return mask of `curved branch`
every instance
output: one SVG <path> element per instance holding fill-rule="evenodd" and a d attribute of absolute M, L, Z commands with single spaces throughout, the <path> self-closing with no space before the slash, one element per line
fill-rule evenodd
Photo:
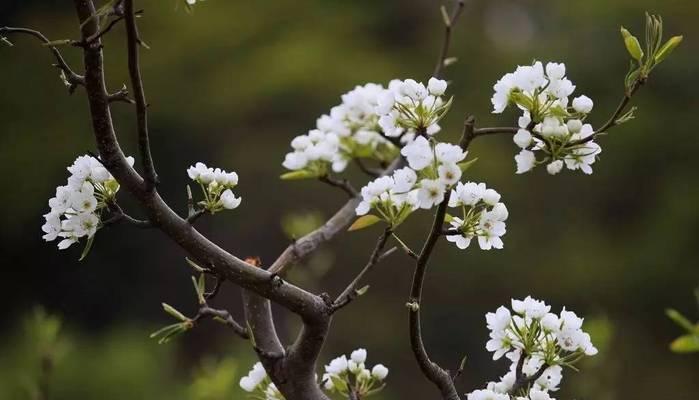
<path fill-rule="evenodd" d="M 158 177 L 155 169 L 150 147 L 150 142 L 148 130 L 147 105 L 140 68 L 140 62 L 139 47 L 142 43 L 135 19 L 135 14 L 133 0 L 124 0 L 124 8 L 127 38 L 128 58 L 128 68 L 136 104 L 137 116 L 138 138 L 139 149 L 145 175 L 146 190 L 153 190 L 158 183 Z"/>
<path fill-rule="evenodd" d="M 337 179 L 329 175 L 325 175 L 318 178 L 318 180 L 331 186 L 338 188 L 342 190 L 351 198 L 357 197 L 358 193 L 356 189 L 355 189 L 347 179 Z"/>
<path fill-rule="evenodd" d="M 450 45 L 453 26 L 459 17 L 465 5 L 465 0 L 457 0 L 452 9 L 451 15 L 446 15 L 445 7 L 441 9 L 444 17 L 445 33 L 442 47 L 433 74 L 434 78 L 441 78 L 442 73 L 445 66 L 446 58 L 447 60 Z"/>
<path fill-rule="evenodd" d="M 354 279 L 336 299 L 333 303 L 332 308 L 333 313 L 351 302 L 359 295 L 358 288 L 359 284 L 364 276 L 371 271 L 376 264 L 382 259 L 385 258 L 382 251 L 385 246 L 388 239 L 392 233 L 391 227 L 387 227 L 380 236 L 374 249 L 370 256 L 369 260 L 365 266 Z"/>
<path fill-rule="evenodd" d="M 4 33 L 20 33 L 29 35 L 34 37 L 41 41 L 44 45 L 48 47 L 53 54 L 57 63 L 53 65 L 60 69 L 64 73 L 66 82 L 68 83 L 70 93 L 72 94 L 77 86 L 84 86 L 85 82 L 84 77 L 75 73 L 69 66 L 61 54 L 57 47 L 51 44 L 52 42 L 44 35 L 40 32 L 35 30 L 25 28 L 5 27 L 0 27 L 0 35 Z"/>
<path fill-rule="evenodd" d="M 459 396 L 456 390 L 452 376 L 449 372 L 431 360 L 424 345 L 422 336 L 420 312 L 421 308 L 423 286 L 429 259 L 439 238 L 442 234 L 448 204 L 450 199 L 451 191 L 447 190 L 442 201 L 437 208 L 431 229 L 416 262 L 416 266 L 412 282 L 408 306 L 409 312 L 409 325 L 411 348 L 422 372 L 439 390 L 444 400 L 459 400 Z M 471 141 L 475 137 L 474 130 L 475 118 L 469 115 L 464 124 L 464 130 L 459 144 L 465 152 Z"/>

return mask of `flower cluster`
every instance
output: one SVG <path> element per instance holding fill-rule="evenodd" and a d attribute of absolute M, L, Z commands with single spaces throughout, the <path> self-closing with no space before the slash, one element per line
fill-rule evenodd
<path fill-rule="evenodd" d="M 511 394 L 513 399 L 547 400 L 551 399 L 549 392 L 557 391 L 561 382 L 563 367 L 570 367 L 584 356 L 591 356 L 597 354 L 597 350 L 591 342 L 589 334 L 582 330 L 583 319 L 578 317 L 575 313 L 564 308 L 558 315 L 550 312 L 551 307 L 543 302 L 529 297 L 522 300 L 511 300 L 512 310 L 502 306 L 493 313 L 486 313 L 487 326 L 490 331 L 490 339 L 486 345 L 486 349 L 494 353 L 493 357 L 494 361 L 505 355 L 511 362 L 510 370 L 497 382 L 490 382 L 485 390 L 476 390 L 468 395 L 468 400 L 479 400 L 488 399 L 509 400 Z M 518 382 L 517 377 L 519 367 L 522 378 Z"/>
<path fill-rule="evenodd" d="M 378 99 L 389 90 L 378 84 L 369 83 L 363 86 L 358 86 L 341 97 L 342 103 L 332 108 L 329 114 L 321 116 L 316 122 L 316 128 L 305 135 L 298 136 L 290 143 L 294 151 L 287 154 L 282 166 L 293 171 L 305 170 L 311 176 L 321 176 L 327 173 L 329 167 L 336 172 L 342 172 L 352 158 L 369 158 L 384 162 L 392 160 L 397 154 L 397 148 L 382 135 L 378 116 L 375 110 L 378 105 Z"/>
<path fill-rule="evenodd" d="M 325 372 L 322 378 L 323 386 L 325 389 L 333 393 L 338 393 L 348 398 L 350 391 L 357 394 L 360 399 L 374 393 L 382 388 L 382 383 L 388 374 L 388 369 L 381 364 L 377 364 L 370 370 L 365 367 L 367 355 L 367 351 L 361 348 L 352 352 L 349 359 L 343 355 L 332 360 L 329 364 L 325 366 Z"/>
<path fill-rule="evenodd" d="M 245 391 L 249 393 L 257 393 L 257 398 L 267 400 L 284 400 L 284 396 L 280 393 L 275 384 L 270 381 L 264 368 L 260 362 L 257 362 L 249 372 L 248 375 L 242 378 L 239 383 L 240 387 Z"/>
<path fill-rule="evenodd" d="M 62 238 L 58 245 L 58 249 L 66 249 L 81 238 L 86 237 L 91 241 L 100 225 L 102 211 L 113 201 L 120 186 L 99 160 L 88 155 L 78 157 L 68 169 L 70 175 L 66 185 L 57 187 L 55 197 L 49 199 L 50 212 L 45 215 L 45 223 L 41 228 L 44 233 L 43 240 L 50 241 Z M 131 157 L 127 157 L 128 162 L 132 165 L 135 160 Z"/>
<path fill-rule="evenodd" d="M 493 189 L 486 188 L 486 184 L 470 182 L 464 183 L 459 182 L 452 191 L 449 201 L 449 207 L 462 209 L 463 214 L 462 218 L 449 216 L 448 221 L 452 228 L 457 234 L 446 235 L 447 240 L 454 243 L 461 249 L 466 249 L 474 237 L 478 238 L 479 247 L 483 250 L 490 250 L 491 248 L 502 249 L 503 243 L 501 238 L 506 232 L 506 226 L 505 222 L 508 216 L 508 211 L 504 203 L 500 202 L 501 195 Z"/>
<path fill-rule="evenodd" d="M 601 150 L 600 146 L 591 140 L 595 133 L 592 126 L 583 122 L 593 107 L 593 101 L 585 95 L 574 98 L 569 105 L 569 98 L 575 89 L 575 85 L 566 77 L 566 66 L 561 63 L 548 63 L 545 68 L 540 61 L 528 66 L 519 66 L 514 72 L 504 75 L 494 86 L 494 94 L 491 100 L 495 113 L 502 113 L 508 105 L 513 104 L 523 110 L 523 114 L 519 119 L 519 129 L 513 139 L 521 151 L 515 158 L 518 174 L 525 173 L 540 164 L 546 164 L 547 171 L 551 174 L 557 174 L 565 166 L 571 170 L 579 169 L 586 174 L 592 174 L 592 166 Z M 537 158 L 537 152 L 544 155 Z"/>
<path fill-rule="evenodd" d="M 230 210 L 237 208 L 243 199 L 234 195 L 231 189 L 237 185 L 238 181 L 238 175 L 234 172 L 228 172 L 224 171 L 219 168 L 211 168 L 198 161 L 195 165 L 188 168 L 187 173 L 189 177 L 200 185 L 205 199 L 197 203 L 204 208 L 207 212 L 214 213 L 226 209 Z"/>
<path fill-rule="evenodd" d="M 412 79 L 402 81 L 394 80 L 389 83 L 389 89 L 380 95 L 376 112 L 380 115 L 379 124 L 387 137 L 401 138 L 401 143 L 407 143 L 411 141 L 418 135 L 434 135 L 441 129 L 438 123 L 448 111 L 451 104 L 451 99 L 446 102 L 442 99 L 447 87 L 447 82 L 433 77 L 428 82 L 427 86 Z"/>
<path fill-rule="evenodd" d="M 356 209 L 357 215 L 365 215 L 372 209 L 376 210 L 380 217 L 394 227 L 400 224 L 413 211 L 419 208 L 429 209 L 443 201 L 446 190 L 458 182 L 463 174 L 459 163 L 466 157 L 466 153 L 458 146 L 447 143 L 438 143 L 421 136 L 402 148 L 401 154 L 406 157 L 409 166 L 395 171 L 392 176 L 383 176 L 369 183 L 361 189 L 362 201 Z"/>

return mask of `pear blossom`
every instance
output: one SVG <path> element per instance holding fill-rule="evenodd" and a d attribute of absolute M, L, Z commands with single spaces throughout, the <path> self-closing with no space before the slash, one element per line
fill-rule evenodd
<path fill-rule="evenodd" d="M 342 355 L 332 360 L 329 364 L 324 367 L 325 371 L 321 379 L 322 386 L 328 391 L 332 393 L 339 393 L 347 397 L 348 390 L 352 390 L 363 398 L 381 386 L 388 374 L 388 368 L 381 364 L 376 364 L 372 369 L 368 369 L 365 365 L 367 358 L 367 351 L 361 348 L 355 350 L 351 353 L 349 359 L 346 355 Z M 336 385 L 335 381 L 344 383 L 341 385 Z"/>
<path fill-rule="evenodd" d="M 210 168 L 200 161 L 191 166 L 187 170 L 187 174 L 194 182 L 198 183 L 204 196 L 204 200 L 197 203 L 203 209 L 213 214 L 222 210 L 231 210 L 236 208 L 241 204 L 242 198 L 235 196 L 231 189 L 236 187 L 239 179 L 236 172 L 228 172 L 219 168 Z"/>
<path fill-rule="evenodd" d="M 446 188 L 446 185 L 441 180 L 427 179 L 420 180 L 420 187 L 418 193 L 418 203 L 420 208 L 429 209 L 439 204 L 443 201 Z"/>
<path fill-rule="evenodd" d="M 456 244 L 458 248 L 463 249 L 467 248 L 473 238 L 477 238 L 481 250 L 499 249 L 503 248 L 503 243 L 501 238 L 506 232 L 505 222 L 509 215 L 506 206 L 500 202 L 501 196 L 497 191 L 487 188 L 485 184 L 470 182 L 463 183 L 459 182 L 452 190 L 448 206 L 454 208 L 463 208 L 463 217 L 451 217 L 450 226 L 459 234 L 451 234 L 446 236 L 447 240 Z"/>
<path fill-rule="evenodd" d="M 535 154 L 531 151 L 524 149 L 519 152 L 515 157 L 517 168 L 516 173 L 521 174 L 529 171 L 535 166 L 536 162 L 536 158 Z"/>
<path fill-rule="evenodd" d="M 578 112 L 583 114 L 587 114 L 591 112 L 593 107 L 593 101 L 588 97 L 584 95 L 574 98 L 572 104 L 573 108 Z"/>

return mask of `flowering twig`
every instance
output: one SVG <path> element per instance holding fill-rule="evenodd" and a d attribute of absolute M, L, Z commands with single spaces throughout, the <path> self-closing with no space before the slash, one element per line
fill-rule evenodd
<path fill-rule="evenodd" d="M 444 7 L 441 8 L 444 20 L 445 29 L 444 40 L 433 75 L 436 78 L 441 78 L 443 68 L 445 67 L 451 40 L 452 28 L 462 12 L 465 5 L 465 0 L 458 0 L 454 5 L 451 12 L 451 15 L 447 15 Z"/>
<path fill-rule="evenodd" d="M 30 35 L 40 40 L 44 45 L 48 47 L 53 54 L 56 60 L 56 64 L 53 65 L 62 71 L 69 88 L 69 93 L 73 93 L 77 86 L 84 86 L 85 82 L 84 77 L 75 73 L 69 66 L 61 54 L 57 47 L 52 44 L 53 42 L 40 32 L 32 29 L 11 27 L 0 27 L 0 37 L 5 33 L 20 33 Z"/>
<path fill-rule="evenodd" d="M 137 112 L 138 140 L 140 153 L 145 175 L 145 187 L 147 191 L 153 190 L 158 183 L 158 177 L 155 169 L 150 147 L 150 142 L 148 130 L 147 113 L 148 103 L 147 105 L 140 69 L 140 64 L 139 45 L 143 43 L 140 38 L 138 29 L 135 19 L 133 0 L 124 0 L 124 8 L 127 37 L 128 59 L 128 67 L 135 99 Z"/>
<path fill-rule="evenodd" d="M 528 376 L 522 373 L 525 358 L 524 354 L 522 354 L 516 368 L 516 378 L 515 382 L 509 392 L 509 393 L 514 395 L 517 391 L 527 386 L 531 383 L 536 381 L 542 376 L 549 365 L 545 363 L 531 376 Z"/>
<path fill-rule="evenodd" d="M 125 213 L 121 207 L 116 203 L 110 203 L 109 206 L 110 211 L 114 214 L 112 217 L 102 222 L 102 226 L 107 226 L 112 225 L 116 223 L 122 222 L 126 222 L 140 228 L 149 228 L 153 227 L 152 223 L 147 220 L 140 220 L 133 217 Z"/>
<path fill-rule="evenodd" d="M 387 227 L 379 237 L 376 245 L 365 266 L 354 279 L 334 301 L 332 307 L 333 312 L 334 312 L 345 306 L 355 299 L 358 296 L 362 294 L 359 288 L 358 289 L 359 284 L 365 275 L 369 273 L 373 268 L 383 257 L 382 251 L 392 233 L 391 227 Z"/>

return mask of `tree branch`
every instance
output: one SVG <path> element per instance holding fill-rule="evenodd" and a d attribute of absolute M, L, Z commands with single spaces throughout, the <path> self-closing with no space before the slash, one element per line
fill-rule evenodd
<path fill-rule="evenodd" d="M 56 64 L 53 65 L 63 71 L 64 76 L 69 88 L 69 93 L 73 93 L 77 86 L 84 86 L 85 82 L 84 77 L 75 73 L 69 66 L 61 54 L 57 47 L 51 44 L 52 42 L 44 35 L 40 32 L 32 29 L 11 27 L 0 27 L 0 35 L 8 33 L 20 33 L 29 35 L 34 37 L 41 41 L 44 45 L 48 47 L 56 60 Z"/>
<path fill-rule="evenodd" d="M 424 345 L 422 335 L 420 314 L 421 308 L 423 286 L 429 259 L 442 232 L 451 191 L 447 190 L 442 201 L 437 208 L 431 229 L 416 262 L 416 266 L 413 278 L 408 306 L 409 312 L 409 327 L 411 347 L 422 373 L 437 386 L 444 400 L 458 400 L 459 396 L 456 390 L 452 377 L 449 372 L 431 360 Z M 475 117 L 469 116 L 464 123 L 464 130 L 459 144 L 465 152 L 474 136 Z"/>
<path fill-rule="evenodd" d="M 347 179 L 337 179 L 329 175 L 325 175 L 318 178 L 318 180 L 329 185 L 340 189 L 344 191 L 351 198 L 357 197 L 358 193 L 357 191 L 351 184 Z"/>
<path fill-rule="evenodd" d="M 549 365 L 545 363 L 538 369 L 534 375 L 530 376 L 525 375 L 522 371 L 525 355 L 521 353 L 518 363 L 516 373 L 516 380 L 509 392 L 509 393 L 513 395 L 519 390 L 538 380 L 549 366 Z"/>
<path fill-rule="evenodd" d="M 353 221 L 356 216 L 355 210 L 361 199 L 356 197 L 351 199 L 341 208 L 322 226 L 312 232 L 297 240 L 286 248 L 268 269 L 270 273 L 281 275 L 284 270 L 294 262 L 302 259 L 314 251 L 324 243 L 330 240 L 340 233 L 345 231 Z M 391 173 L 396 169 L 401 167 L 404 161 L 401 157 L 397 157 L 388 168 L 383 171 L 381 175 L 386 175 Z"/>
<path fill-rule="evenodd" d="M 191 321 L 196 322 L 205 317 L 217 319 L 233 330 L 235 334 L 246 340 L 250 338 L 250 335 L 247 329 L 240 325 L 230 314 L 227 310 L 215 309 L 203 304 L 197 314 Z"/>
<path fill-rule="evenodd" d="M 145 95 L 140 68 L 140 62 L 139 47 L 142 43 L 135 19 L 133 0 L 124 0 L 124 9 L 126 25 L 127 39 L 129 73 L 135 98 L 137 114 L 138 139 L 140 155 L 144 170 L 145 178 L 146 190 L 153 190 L 158 183 L 158 177 L 155 169 L 150 147 L 150 142 L 148 130 L 148 125 L 147 110 L 148 106 Z"/>
<path fill-rule="evenodd" d="M 445 31 L 443 43 L 433 75 L 436 78 L 441 78 L 446 59 L 447 59 L 451 40 L 452 28 L 462 12 L 465 5 L 465 0 L 457 0 L 453 7 L 450 15 L 446 15 L 445 8 L 442 8 L 443 18 L 444 16 Z"/>
<path fill-rule="evenodd" d="M 380 176 L 383 170 L 371 168 L 365 165 L 363 161 L 359 158 L 354 158 L 354 161 L 360 170 L 368 176 L 374 178 L 376 178 Z"/>
<path fill-rule="evenodd" d="M 385 246 L 388 239 L 391 235 L 392 231 L 391 227 L 387 227 L 379 237 L 376 245 L 365 266 L 354 279 L 336 299 L 333 303 L 332 310 L 334 312 L 349 304 L 351 302 L 359 295 L 358 288 L 359 284 L 365 275 L 369 273 L 382 257 L 382 251 Z"/>

